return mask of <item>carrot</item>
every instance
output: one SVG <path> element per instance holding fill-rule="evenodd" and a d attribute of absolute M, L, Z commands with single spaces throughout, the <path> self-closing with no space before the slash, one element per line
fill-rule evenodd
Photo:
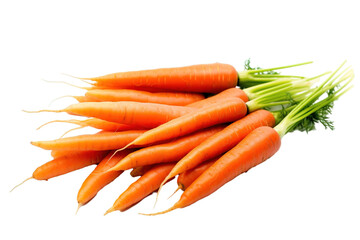
<path fill-rule="evenodd" d="M 233 148 L 221 157 L 210 167 L 197 178 L 183 193 L 180 199 L 170 209 L 154 214 L 159 214 L 168 212 L 178 208 L 182 208 L 188 206 L 209 195 L 234 178 L 239 175 L 258 165 L 272 156 L 279 150 L 281 143 L 281 138 L 287 133 L 296 130 L 314 130 L 314 122 L 320 122 L 326 127 L 332 127 L 332 122 L 329 121 L 327 116 L 330 112 L 333 102 L 351 88 L 343 89 L 352 81 L 353 77 L 352 72 L 344 72 L 334 77 L 343 65 L 343 63 L 334 73 L 306 98 L 302 101 L 274 128 L 267 126 L 262 126 L 257 128 L 252 131 L 241 141 Z M 316 103 L 315 102 L 321 95 L 328 91 L 328 97 Z M 344 85 L 337 90 L 334 89 L 343 81 L 347 81 Z M 341 80 L 335 81 L 338 77 Z"/>
<path fill-rule="evenodd" d="M 94 151 L 111 150 L 123 147 L 141 135 L 146 131 L 144 130 L 129 130 L 131 131 L 115 132 L 100 132 L 96 134 L 88 134 L 70 137 L 47 141 L 41 141 L 31 142 L 32 145 L 45 149 L 50 150 L 62 150 L 69 151 L 67 150 L 76 151 Z"/>
<path fill-rule="evenodd" d="M 141 166 L 133 168 L 131 172 L 130 171 L 130 175 L 133 177 L 136 177 L 144 175 L 147 171 L 153 167 L 152 165 L 148 165 L 144 166 Z"/>
<path fill-rule="evenodd" d="M 160 184 L 163 180 L 165 176 L 169 173 L 171 169 L 174 165 L 173 163 L 168 163 L 164 164 L 160 164 L 153 167 L 149 170 L 142 176 L 129 186 L 119 197 L 115 202 L 111 208 L 106 211 L 105 215 L 109 213 L 117 210 L 124 211 L 128 209 L 152 193 L 157 190 Z"/>
<path fill-rule="evenodd" d="M 132 151 L 130 150 L 126 150 L 113 157 L 110 157 L 113 155 L 113 151 L 109 152 L 107 156 L 103 158 L 97 166 L 90 174 L 85 180 L 79 190 L 77 197 L 78 205 L 78 210 L 82 206 L 86 204 L 92 199 L 94 198 L 99 191 L 118 177 L 124 171 L 108 172 L 106 171 L 112 167 Z"/>
<path fill-rule="evenodd" d="M 298 64 L 275 68 L 267 69 L 258 69 L 248 70 L 238 73 L 233 66 L 227 64 L 217 63 L 213 64 L 204 64 L 175 68 L 167 68 L 148 70 L 116 73 L 94 78 L 86 78 L 88 79 L 97 82 L 93 85 L 97 86 L 118 87 L 124 88 L 139 87 L 148 87 L 156 89 L 173 90 L 177 91 L 180 89 L 185 92 L 217 93 L 229 88 L 232 88 L 238 85 L 240 86 L 249 81 L 253 83 L 257 81 L 265 82 L 280 78 L 282 76 L 278 74 L 259 74 L 278 69 L 302 65 L 307 63 Z M 285 76 L 288 77 L 296 77 L 294 76 Z"/>
<path fill-rule="evenodd" d="M 89 119 L 80 120 L 76 119 L 62 120 L 54 120 L 41 125 L 36 129 L 39 129 L 51 123 L 67 123 L 76 124 L 80 126 L 81 128 L 90 127 L 106 131 L 119 131 L 134 130 L 138 130 L 142 129 L 142 128 L 125 124 L 123 124 L 111 122 L 96 118 L 87 118 Z"/>
<path fill-rule="evenodd" d="M 58 157 L 40 166 L 33 172 L 32 176 L 28 178 L 24 181 L 14 187 L 11 191 L 25 182 L 31 179 L 42 180 L 47 180 L 51 178 L 59 176 L 88 166 L 99 163 L 107 153 L 106 151 L 87 151 L 85 152 L 74 153 L 72 154 Z"/>
<path fill-rule="evenodd" d="M 68 156 L 80 154 L 87 152 L 85 151 L 81 151 L 65 150 L 52 150 L 51 152 L 51 156 L 54 158 L 56 158 L 64 156 Z"/>
<path fill-rule="evenodd" d="M 85 96 L 90 99 L 95 99 L 95 101 L 125 101 L 142 102 L 157 103 L 171 105 L 184 106 L 204 99 L 204 95 L 195 93 L 171 92 L 158 92 L 154 93 L 143 91 L 128 89 L 100 89 L 98 90 L 90 90 L 86 92 Z"/>
<path fill-rule="evenodd" d="M 202 129 L 219 124 L 234 121 L 246 115 L 247 110 L 246 105 L 241 99 L 235 98 L 228 98 L 216 104 L 211 104 L 198 110 L 172 120 L 157 127 L 147 131 L 126 146 L 125 147 L 136 145 L 144 145 L 174 138 L 186 135 L 196 131 Z"/>
<path fill-rule="evenodd" d="M 180 160 L 183 157 L 190 151 L 197 146 L 206 139 L 210 137 L 220 131 L 226 126 L 220 125 L 196 132 L 192 134 L 164 143 L 155 145 L 140 149 L 126 156 L 113 167 L 109 171 L 127 170 L 136 167 L 155 164 L 158 163 L 172 162 Z"/>
<path fill-rule="evenodd" d="M 154 127 L 192 111 L 193 108 L 182 106 L 174 106 L 162 104 L 133 102 L 121 101 L 123 102 L 88 102 L 73 104 L 61 110 L 47 110 L 33 111 L 36 112 L 66 112 L 73 115 L 78 115 L 97 118 L 108 121 L 142 127 L 145 128 L 150 128 Z"/>

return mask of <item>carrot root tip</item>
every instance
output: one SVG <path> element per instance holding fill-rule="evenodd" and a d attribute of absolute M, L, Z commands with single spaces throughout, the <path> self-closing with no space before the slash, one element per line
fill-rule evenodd
<path fill-rule="evenodd" d="M 164 211 L 153 213 L 139 213 L 140 215 L 149 216 L 154 216 L 164 214 L 174 210 L 178 208 L 179 207 L 173 206 L 168 209 Z"/>
<path fill-rule="evenodd" d="M 116 210 L 112 207 L 108 209 L 104 214 L 104 216 L 107 215 L 107 214 L 112 212 Z"/>
<path fill-rule="evenodd" d="M 20 183 L 13 187 L 10 191 L 11 192 L 16 188 L 23 184 L 27 181 L 31 179 L 33 179 L 33 177 L 28 177 L 30 178 L 27 178 Z"/>
<path fill-rule="evenodd" d="M 83 205 L 84 204 L 78 203 L 77 209 L 76 210 L 75 214 L 76 216 L 79 210 Z"/>

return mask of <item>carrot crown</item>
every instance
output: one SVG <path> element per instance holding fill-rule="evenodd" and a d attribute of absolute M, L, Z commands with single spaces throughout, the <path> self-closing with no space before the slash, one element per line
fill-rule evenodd
<path fill-rule="evenodd" d="M 249 59 L 245 61 L 245 65 L 244 66 L 245 70 L 240 72 L 238 72 L 238 86 L 241 88 L 246 88 L 269 82 L 271 82 L 280 79 L 287 78 L 296 79 L 300 79 L 305 78 L 301 76 L 289 75 L 282 75 L 278 72 L 275 72 L 275 70 L 290 68 L 294 67 L 308 64 L 312 63 L 311 61 L 302 63 L 284 66 L 263 69 L 258 67 L 254 68 L 250 67 L 250 59 Z"/>
<path fill-rule="evenodd" d="M 339 72 L 346 62 L 343 62 L 337 70 L 332 73 L 327 79 L 313 90 L 310 95 L 303 100 L 291 110 L 289 114 L 274 128 L 282 138 L 287 133 L 296 130 L 305 131 L 307 132 L 315 129 L 315 124 L 319 122 L 326 128 L 334 129 L 333 122 L 329 120 L 328 115 L 331 114 L 333 103 L 336 100 L 342 95 L 348 91 L 352 86 L 347 87 L 354 77 L 353 70 L 349 67 L 339 73 Z M 325 93 L 327 93 L 327 97 L 319 101 L 317 100 Z"/>

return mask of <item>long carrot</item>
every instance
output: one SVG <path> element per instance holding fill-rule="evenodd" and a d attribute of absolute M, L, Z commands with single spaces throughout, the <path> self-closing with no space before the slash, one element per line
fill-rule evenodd
<path fill-rule="evenodd" d="M 165 105 L 166 104 L 131 102 L 123 101 L 121 102 L 88 102 L 73 104 L 61 110 L 48 110 L 32 111 L 35 112 L 65 112 L 74 115 L 78 115 L 97 118 L 111 122 L 143 127 L 144 128 L 151 128 L 183 115 L 194 110 L 190 107 Z"/>
<path fill-rule="evenodd" d="M 47 141 L 35 141 L 30 143 L 33 145 L 44 149 L 51 150 L 56 150 L 87 151 L 91 150 L 92 151 L 110 150 L 117 149 L 123 147 L 141 135 L 146 131 L 144 130 L 129 130 L 131 131 L 115 132 L 102 132 L 95 134 L 88 134 L 70 137 Z"/>
<path fill-rule="evenodd" d="M 118 210 L 120 211 L 124 211 L 128 209 L 158 189 L 165 176 L 169 173 L 171 169 L 174 165 L 173 163 L 167 163 L 165 164 L 160 164 L 153 167 L 149 170 L 132 184 L 122 193 L 109 210 L 107 210 L 105 214 Z"/>
<path fill-rule="evenodd" d="M 78 192 L 77 198 L 78 204 L 78 210 L 82 206 L 86 204 L 92 199 L 94 198 L 99 191 L 118 177 L 124 171 L 108 172 L 106 171 L 112 167 L 132 151 L 130 150 L 125 150 L 113 157 L 110 157 L 113 155 L 113 151 L 109 152 L 107 156 L 101 160 L 101 161 L 85 180 L 81 186 Z"/>
<path fill-rule="evenodd" d="M 32 176 L 28 178 L 24 181 L 13 188 L 14 189 L 30 179 L 43 180 L 47 180 L 51 178 L 59 176 L 91 165 L 99 163 L 107 153 L 106 151 L 87 151 L 85 152 L 80 152 L 58 157 L 40 166 L 33 172 Z"/>
<path fill-rule="evenodd" d="M 174 90 L 177 91 L 179 90 L 187 92 L 216 93 L 220 92 L 226 89 L 234 87 L 238 85 L 241 86 L 249 82 L 254 83 L 257 81 L 262 83 L 274 80 L 282 76 L 278 74 L 258 74 L 278 69 L 293 67 L 309 63 L 310 62 L 268 69 L 256 69 L 243 71 L 238 73 L 233 66 L 226 64 L 219 63 L 194 65 L 190 66 L 175 68 L 167 68 L 148 70 L 116 73 L 94 78 L 86 78 L 96 82 L 94 85 L 96 86 L 119 87 L 123 88 L 140 87 L 148 87 L 156 89 Z M 288 77 L 292 77 L 296 78 L 296 76 L 285 76 Z"/>
<path fill-rule="evenodd" d="M 158 92 L 154 93 L 143 91 L 127 89 L 100 89 L 98 90 L 90 90 L 85 93 L 85 96 L 96 101 L 123 101 L 144 102 L 165 104 L 169 105 L 184 106 L 204 99 L 204 96 L 202 94 L 194 93 L 172 92 Z"/>
<path fill-rule="evenodd" d="M 353 74 L 349 72 L 342 73 L 333 78 L 342 66 L 336 71 L 309 96 L 297 105 L 274 129 L 265 125 L 255 129 L 233 148 L 221 157 L 209 168 L 194 181 L 183 193 L 180 200 L 167 210 L 156 214 L 166 213 L 175 209 L 188 206 L 209 195 L 234 178 L 266 160 L 272 156 L 279 150 L 281 143 L 281 139 L 286 133 L 294 130 L 299 127 L 299 130 L 314 130 L 314 122 L 320 121 L 326 127 L 332 126 L 332 123 L 328 121 L 327 114 L 328 114 L 333 102 L 351 88 L 343 89 L 350 83 L 353 78 Z M 314 104 L 314 103 L 325 91 L 329 91 L 328 97 Z M 336 91 L 334 88 L 344 81 L 348 81 Z M 334 81 L 340 77 L 340 80 Z"/>
<path fill-rule="evenodd" d="M 158 163 L 162 163 L 178 161 L 183 157 L 190 151 L 197 146 L 202 142 L 213 135 L 225 128 L 224 124 L 199 131 L 189 135 L 164 143 L 155 145 L 140 149 L 130 154 L 125 157 L 114 166 L 110 171 L 127 170 L 136 167 L 155 164 Z"/>
<path fill-rule="evenodd" d="M 165 123 L 157 127 L 147 131 L 126 146 L 126 147 L 134 145 L 145 145 L 186 135 L 201 129 L 223 123 L 235 121 L 246 115 L 247 111 L 246 105 L 240 98 L 229 98 L 215 104 L 211 104 L 196 111 L 194 111 Z"/>

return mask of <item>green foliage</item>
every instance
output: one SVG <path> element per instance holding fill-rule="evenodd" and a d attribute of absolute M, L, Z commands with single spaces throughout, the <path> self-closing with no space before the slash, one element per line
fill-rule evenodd
<path fill-rule="evenodd" d="M 244 69 L 247 70 L 260 70 L 263 69 L 259 67 L 253 68 L 250 66 L 250 58 L 246 60 L 244 64 Z M 256 75 L 268 75 L 266 74 L 277 75 L 281 73 L 271 70 L 270 71 L 266 71 L 255 73 L 253 74 Z"/>

